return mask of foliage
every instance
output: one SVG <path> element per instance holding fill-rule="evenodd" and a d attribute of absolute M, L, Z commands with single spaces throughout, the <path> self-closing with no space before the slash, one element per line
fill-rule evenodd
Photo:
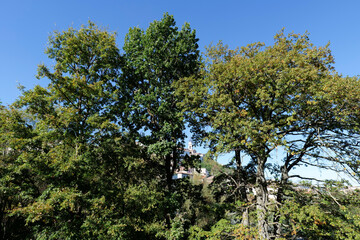
<path fill-rule="evenodd" d="M 290 183 L 291 177 L 303 177 L 289 174 L 294 168 L 303 164 L 324 168 L 340 167 L 356 178 L 359 174 L 359 82 L 357 77 L 344 77 L 334 71 L 334 60 L 328 47 L 314 47 L 307 35 L 277 33 L 272 46 L 256 43 L 232 51 L 221 43 L 207 49 L 207 61 L 201 62 L 195 31 L 186 23 L 179 30 L 172 15 L 165 14 L 161 20 L 152 22 L 146 30 L 131 28 L 126 36 L 122 55 L 116 44 L 116 35 L 91 23 L 78 29 L 71 29 L 51 34 L 46 54 L 55 62 L 53 67 L 39 65 L 37 78 L 47 78 L 47 82 L 28 90 L 22 89 L 23 95 L 10 107 L 0 106 L 0 239 L 7 239 L 274 239 L 296 238 L 317 239 L 359 239 L 360 225 L 359 192 L 351 190 L 343 183 L 330 181 L 316 187 L 310 184 L 296 185 Z M 200 158 L 183 154 L 186 124 L 191 126 L 195 143 L 207 143 L 211 150 L 200 164 Z M 211 180 L 194 177 L 174 180 L 173 175 L 180 166 L 191 168 L 205 167 L 212 173 Z M 234 159 L 224 167 L 214 160 L 218 154 L 234 151 Z M 275 149 L 284 150 L 284 158 L 276 164 L 271 163 Z M 271 182 L 265 176 L 265 171 L 271 171 L 277 178 Z M 270 200 L 269 187 L 273 188 L 275 197 Z"/>
<path fill-rule="evenodd" d="M 287 226 L 284 230 L 283 235 L 287 237 L 302 237 L 308 239 L 359 239 L 359 234 L 360 228 L 359 215 L 360 211 L 359 206 L 359 194 L 358 190 L 351 190 L 346 185 L 332 182 L 328 182 L 326 185 L 318 187 L 311 186 L 291 193 L 292 197 L 285 201 L 282 207 L 282 223 Z"/>
<path fill-rule="evenodd" d="M 90 23 L 79 30 L 70 29 L 62 33 L 55 33 L 49 40 L 48 56 L 56 61 L 53 72 L 43 65 L 39 65 L 39 77 L 46 77 L 51 80 L 47 88 L 39 86 L 25 92 L 15 106 L 24 108 L 28 118 L 22 120 L 23 128 L 27 126 L 31 134 L 24 147 L 3 144 L 17 150 L 24 149 L 11 161 L 25 161 L 30 177 L 29 181 L 34 183 L 37 194 L 13 209 L 10 216 L 23 216 L 26 220 L 26 224 L 31 227 L 34 237 L 40 239 L 80 239 L 99 238 L 103 239 L 124 238 L 141 238 L 148 236 L 146 226 L 158 220 L 156 208 L 159 203 L 158 199 L 157 184 L 152 178 L 158 172 L 148 171 L 147 161 L 148 155 L 143 147 L 128 139 L 114 122 L 115 118 L 112 106 L 114 102 L 114 85 L 118 77 L 121 59 L 115 43 L 115 36 Z M 21 134 L 16 135 L 20 138 Z"/>
<path fill-rule="evenodd" d="M 344 80 L 333 69 L 334 60 L 328 47 L 315 47 L 309 40 L 308 35 L 289 34 L 287 37 L 282 31 L 275 35 L 273 45 L 266 47 L 261 43 L 250 44 L 240 49 L 230 50 L 224 45 L 220 43 L 207 49 L 208 61 L 200 74 L 189 78 L 184 78 L 177 86 L 177 94 L 186 96 L 181 104 L 185 108 L 197 140 L 207 143 L 216 153 L 234 151 L 240 183 L 248 183 L 241 160 L 240 152 L 250 159 L 248 167 L 255 166 L 255 182 L 259 230 L 263 239 L 269 239 L 269 227 L 266 216 L 268 201 L 267 181 L 265 177 L 265 170 L 269 168 L 269 163 L 272 152 L 279 148 L 283 149 L 287 153 L 281 166 L 272 170 L 281 175 L 281 182 L 277 200 L 281 203 L 283 189 L 290 178 L 289 173 L 295 167 L 302 164 L 309 164 L 320 167 L 327 161 L 344 163 L 354 153 L 339 150 L 345 145 L 354 151 L 358 146 L 345 139 L 349 137 L 347 131 L 354 128 L 355 123 L 343 121 L 339 116 L 356 116 L 353 111 L 343 111 L 344 105 L 336 102 L 341 99 L 333 97 L 333 101 L 329 101 L 329 96 L 334 96 L 333 92 L 342 89 L 334 87 Z M 341 160 L 333 157 L 333 152 L 342 153 Z M 354 132 L 353 138 L 357 140 L 358 134 Z"/>
<path fill-rule="evenodd" d="M 162 169 L 159 173 L 161 187 L 166 191 L 163 210 L 167 220 L 167 227 L 171 226 L 170 219 L 174 216 L 174 212 L 181 206 L 181 202 L 174 202 L 171 193 L 178 190 L 174 188 L 172 178 L 181 161 L 181 156 L 184 145 L 184 136 L 185 124 L 181 110 L 176 104 L 182 99 L 174 94 L 174 89 L 172 85 L 181 78 L 190 76 L 198 71 L 199 63 L 199 53 L 195 31 L 186 23 L 180 31 L 176 26 L 174 18 L 168 14 L 164 14 L 162 21 L 155 21 L 144 31 L 139 28 L 131 28 L 125 39 L 124 50 L 124 65 L 122 78 L 128 83 L 131 97 L 123 114 L 128 117 L 122 119 L 129 132 L 135 136 L 138 141 L 146 146 L 148 153 L 152 155 L 154 167 Z"/>
<path fill-rule="evenodd" d="M 0 232 L 1 239 L 24 239 L 29 237 L 30 228 L 25 225 L 25 217 L 13 214 L 11 214 L 12 211 L 22 205 L 30 202 L 39 195 L 37 184 L 42 179 L 31 171 L 30 165 L 26 156 L 33 154 L 28 149 L 29 146 L 36 146 L 36 142 L 32 141 L 33 131 L 31 124 L 27 124 L 24 113 L 13 108 L 7 109 L 1 106 L 0 109 L 0 221 L 1 225 Z M 24 227 L 19 228 L 20 225 Z"/>
<path fill-rule="evenodd" d="M 256 228 L 251 228 L 244 226 L 241 224 L 231 224 L 229 220 L 222 219 L 212 227 L 210 231 L 204 231 L 195 226 L 191 230 L 191 234 L 189 239 L 198 240 L 208 239 L 213 240 L 224 240 L 229 239 L 244 240 L 249 239 L 247 240 L 259 239 Z"/>

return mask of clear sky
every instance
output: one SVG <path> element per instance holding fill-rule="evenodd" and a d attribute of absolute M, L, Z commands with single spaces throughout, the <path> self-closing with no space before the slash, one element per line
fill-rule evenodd
<path fill-rule="evenodd" d="M 196 29 L 200 47 L 203 52 L 204 47 L 221 40 L 232 48 L 259 41 L 271 45 L 274 34 L 284 27 L 287 32 L 303 33 L 308 30 L 312 42 L 319 47 L 329 42 L 336 62 L 335 66 L 337 71 L 346 75 L 358 75 L 360 71 L 358 67 L 360 63 L 360 1 L 308 0 L 297 1 L 283 0 L 224 0 L 220 1 L 208 0 L 183 0 L 179 1 L 163 0 L 104 0 L 100 1 L 90 0 L 64 0 L 60 1 L 38 0 L 18 0 L 8 1 L 2 0 L 0 4 L 0 100 L 4 105 L 11 104 L 21 93 L 16 89 L 19 83 L 28 88 L 45 81 L 35 79 L 37 65 L 41 63 L 51 64 L 44 53 L 49 35 L 55 30 L 62 31 L 72 26 L 77 28 L 89 20 L 118 33 L 118 47 L 122 47 L 125 35 L 130 27 L 138 26 L 145 29 L 151 21 L 160 19 L 165 11 L 173 15 L 179 26 L 188 21 L 192 28 Z"/>

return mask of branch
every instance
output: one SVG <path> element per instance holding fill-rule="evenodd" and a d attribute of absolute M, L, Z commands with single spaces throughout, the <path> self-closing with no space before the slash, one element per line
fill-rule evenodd
<path fill-rule="evenodd" d="M 288 177 L 291 178 L 298 178 L 306 180 L 311 180 L 321 182 L 326 182 L 324 180 L 320 180 L 316 178 L 306 177 L 305 177 L 298 175 L 292 175 Z"/>
<path fill-rule="evenodd" d="M 335 197 L 332 196 L 330 190 L 328 193 L 329 195 L 333 200 L 339 207 L 342 207 L 342 205 L 337 201 Z"/>
<path fill-rule="evenodd" d="M 342 206 L 336 199 L 336 198 L 331 195 L 330 191 L 326 193 L 328 193 L 328 194 L 336 204 L 340 207 L 342 207 Z M 324 196 L 324 194 L 322 192 L 315 188 L 312 188 L 312 189 L 321 195 Z"/>
<path fill-rule="evenodd" d="M 301 161 L 302 161 L 303 156 L 304 156 L 308 149 L 312 147 L 311 143 L 313 139 L 313 137 L 315 133 L 315 131 L 312 131 L 308 136 L 304 144 L 300 154 L 294 162 L 292 162 L 288 168 L 288 172 L 289 171 L 296 165 Z"/>

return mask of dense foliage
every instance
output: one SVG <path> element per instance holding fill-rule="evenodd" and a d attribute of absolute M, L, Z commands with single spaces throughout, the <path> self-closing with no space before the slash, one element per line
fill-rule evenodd
<path fill-rule="evenodd" d="M 122 52 L 117 46 L 115 34 L 100 28 L 91 22 L 77 30 L 72 28 L 51 34 L 46 54 L 54 61 L 54 66 L 39 65 L 37 78 L 46 78 L 46 83 L 24 91 L 21 96 L 11 107 L 0 106 L 0 239 L 252 239 L 360 239 L 360 193 L 343 182 L 326 181 L 315 186 L 310 182 L 293 183 L 289 179 L 303 176 L 291 175 L 292 170 L 302 165 L 331 169 L 349 174 L 359 181 L 359 107 L 360 85 L 357 77 L 344 77 L 335 72 L 330 47 L 314 47 L 310 41 L 308 35 L 286 34 L 282 31 L 275 36 L 273 45 L 266 47 L 260 42 L 232 51 L 221 43 L 207 49 L 206 59 L 201 59 L 195 32 L 187 23 L 179 30 L 172 16 L 165 14 L 161 21 L 154 21 L 146 30 L 131 28 L 126 36 Z M 199 157 L 183 155 L 186 126 L 191 128 L 195 143 L 209 146 L 210 150 L 201 163 Z M 207 167 L 212 176 L 207 181 L 195 174 L 192 178 L 173 179 L 180 166 L 187 168 Z M 218 154 L 234 152 L 234 160 L 223 167 L 214 160 Z M 278 164 L 272 164 L 273 153 L 277 148 L 285 154 Z"/>

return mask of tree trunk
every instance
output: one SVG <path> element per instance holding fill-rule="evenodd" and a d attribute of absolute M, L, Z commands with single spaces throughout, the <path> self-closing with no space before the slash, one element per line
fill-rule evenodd
<path fill-rule="evenodd" d="M 256 191 L 257 213 L 257 217 L 259 236 L 261 240 L 268 240 L 269 238 L 269 234 L 268 230 L 269 230 L 268 222 L 266 218 L 267 212 L 268 194 L 267 187 L 267 183 L 265 177 L 265 164 L 266 160 L 261 159 L 258 163 L 256 181 Z"/>
<path fill-rule="evenodd" d="M 280 208 L 283 201 L 284 194 L 284 190 L 286 189 L 289 177 L 288 172 L 287 166 L 285 165 L 281 167 L 281 178 L 278 189 L 277 194 L 276 201 L 277 199 L 277 207 L 279 207 Z M 274 239 L 280 238 L 281 234 L 281 228 L 280 217 L 281 217 L 279 212 L 278 211 L 275 213 L 274 222 L 274 227 L 273 231 Z"/>
<path fill-rule="evenodd" d="M 172 180 L 171 167 L 172 169 L 171 162 L 171 156 L 169 155 L 165 157 L 165 161 L 166 177 L 166 190 L 165 192 L 167 200 L 167 205 L 166 205 L 165 213 L 166 225 L 168 229 L 171 227 L 171 212 L 170 214 L 171 208 L 169 204 L 170 204 L 170 199 L 172 191 Z"/>
<path fill-rule="evenodd" d="M 240 187 L 240 193 L 241 201 L 248 203 L 247 195 L 246 190 L 247 182 L 246 175 L 244 171 L 242 166 L 240 150 L 235 150 L 235 157 L 237 168 L 237 180 Z M 246 205 L 246 207 L 242 214 L 242 224 L 245 226 L 249 226 L 249 215 L 248 208 Z"/>
<path fill-rule="evenodd" d="M 242 219 L 241 224 L 244 226 L 248 227 L 250 225 L 249 214 L 249 209 L 247 206 L 242 215 Z"/>
<path fill-rule="evenodd" d="M 170 199 L 172 194 L 173 176 L 178 164 L 178 156 L 177 149 L 178 148 L 174 147 L 172 153 L 172 155 L 167 155 L 165 159 L 166 177 L 166 194 L 169 201 Z M 166 224 L 167 228 L 171 228 L 171 221 L 172 209 L 170 205 L 168 205 L 166 211 Z M 170 204 L 170 202 L 167 203 Z"/>

